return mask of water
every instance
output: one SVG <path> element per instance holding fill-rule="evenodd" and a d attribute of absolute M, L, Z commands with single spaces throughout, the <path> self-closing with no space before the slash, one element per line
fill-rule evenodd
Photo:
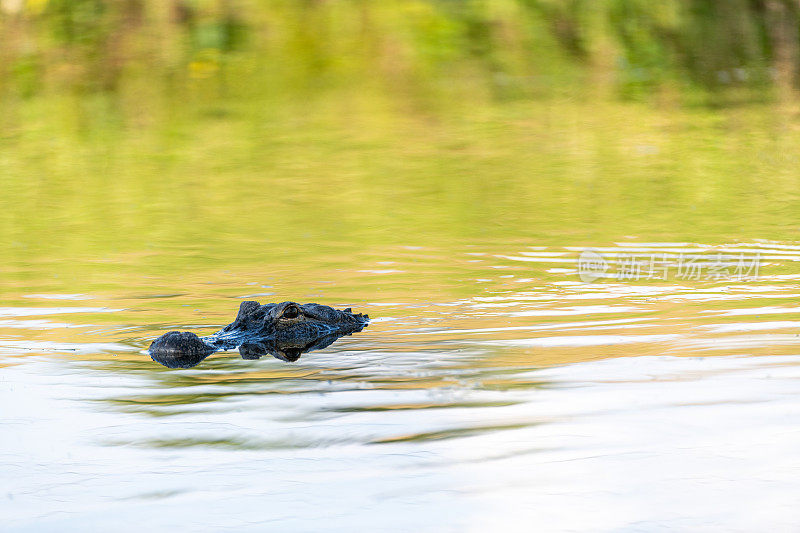
<path fill-rule="evenodd" d="M 232 275 L 182 284 L 180 293 L 151 293 L 133 286 L 111 293 L 26 293 L 0 309 L 0 398 L 3 432 L 0 489 L 4 528 L 12 531 L 113 530 L 178 527 L 189 531 L 286 529 L 346 531 L 356 526 L 383 531 L 428 530 L 543 529 L 563 531 L 726 530 L 793 530 L 800 519 L 795 503 L 800 380 L 798 278 L 792 264 L 800 259 L 800 248 L 779 243 L 750 243 L 715 248 L 722 251 L 758 250 L 762 261 L 759 280 L 600 280 L 591 284 L 579 282 L 574 247 L 533 245 L 515 250 L 470 246 L 456 253 L 411 245 L 397 248 L 382 264 L 324 261 L 315 284 L 276 289 L 275 275 L 265 268 L 255 282 Z M 367 329 L 290 364 L 275 359 L 243 360 L 234 351 L 215 354 L 191 370 L 169 370 L 142 353 L 150 340 L 171 327 L 209 332 L 233 319 L 240 299 L 280 300 L 289 294 L 366 311 L 375 319 Z M 432 269 L 468 288 L 467 295 L 445 298 L 433 287 L 414 284 L 414 271 Z M 636 242 L 600 248 L 605 255 L 644 249 L 664 253 L 710 252 L 706 245 Z"/>
<path fill-rule="evenodd" d="M 5 255 L 0 271 L 0 512 L 6 531 L 126 530 L 453 531 L 498 529 L 526 531 L 797 530 L 800 456 L 795 445 L 800 417 L 800 262 L 795 110 L 758 104 L 715 109 L 679 107 L 669 96 L 651 106 L 593 97 L 483 102 L 423 102 L 385 91 L 329 96 L 300 103 L 186 99 L 169 118 L 148 107 L 132 124 L 87 97 L 25 101 L 19 105 L 17 127 L 0 140 L 0 243 Z M 216 353 L 192 369 L 172 370 L 153 362 L 144 351 L 153 339 L 172 328 L 209 334 L 232 321 L 242 300 L 319 302 L 370 314 L 371 326 L 291 364 L 274 359 L 242 360 L 236 352 Z M 586 247 L 608 259 L 606 274 L 621 274 L 631 254 L 663 258 L 664 280 L 636 273 L 581 282 L 577 259 Z M 760 260 L 757 276 L 733 277 L 737 257 Z M 708 263 L 695 277 L 678 266 L 699 253 Z M 710 264 L 727 257 L 727 275 L 709 276 Z"/>

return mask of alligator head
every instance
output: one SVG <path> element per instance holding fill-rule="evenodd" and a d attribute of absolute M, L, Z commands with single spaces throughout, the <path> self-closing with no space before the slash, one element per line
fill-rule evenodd
<path fill-rule="evenodd" d="M 360 331 L 369 323 L 369 317 L 365 314 L 353 313 L 351 309 L 339 310 L 315 303 L 303 304 L 288 302 L 261 305 L 254 301 L 245 301 L 240 306 L 236 320 L 219 331 L 206 337 L 200 337 L 190 332 L 170 331 L 157 339 L 149 346 L 149 353 L 154 360 L 166 366 L 186 368 L 194 366 L 214 352 L 238 348 L 243 358 L 250 359 L 269 354 L 286 361 L 296 361 L 302 353 L 326 347 L 341 336 Z"/>

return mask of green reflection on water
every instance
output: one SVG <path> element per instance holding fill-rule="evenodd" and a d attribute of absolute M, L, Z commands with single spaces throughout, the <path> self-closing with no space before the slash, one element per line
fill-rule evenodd
<path fill-rule="evenodd" d="M 376 261 L 398 259 L 404 246 L 436 247 L 435 264 L 466 247 L 606 243 L 632 236 L 642 239 L 717 243 L 756 238 L 794 240 L 799 230 L 796 161 L 790 147 L 797 145 L 798 133 L 780 109 L 764 106 L 714 111 L 653 108 L 637 104 L 560 101 L 481 105 L 462 116 L 433 121 L 393 110 L 390 102 L 346 113 L 330 97 L 317 115 L 313 102 L 306 106 L 307 120 L 266 121 L 256 105 L 224 118 L 194 117 L 181 140 L 163 141 L 156 130 L 118 132 L 112 141 L 83 141 L 58 133 L 53 124 L 38 122 L 16 140 L 6 140 L 1 161 L 6 191 L 0 201 L 0 241 L 7 254 L 2 277 L 33 288 L 86 292 L 80 285 L 99 286 L 130 278 L 137 287 L 159 289 L 161 280 L 177 280 L 211 271 L 261 271 L 277 279 L 300 280 L 360 263 L 373 269 Z"/>
<path fill-rule="evenodd" d="M 244 5 L 176 2 L 174 12 L 148 1 L 114 5 L 97 0 L 22 3 L 21 13 L 1 20 L 11 73 L 0 86 L 2 117 L 0 136 L 0 244 L 5 252 L 0 274 L 10 302 L 26 291 L 120 295 L 121 285 L 132 289 L 124 297 L 180 293 L 202 307 L 220 296 L 240 296 L 243 283 L 254 283 L 253 294 L 266 297 L 301 291 L 310 298 L 379 301 L 407 293 L 411 284 L 423 285 L 430 300 L 475 294 L 463 281 L 471 266 L 459 259 L 466 250 L 503 252 L 527 245 L 596 245 L 627 239 L 721 243 L 749 239 L 796 240 L 798 234 L 797 111 L 791 100 L 777 97 L 784 72 L 768 37 L 781 32 L 762 11 L 744 3 L 649 6 L 641 2 L 568 3 L 497 0 L 470 2 L 273 2 Z M 402 270 L 391 277 L 363 275 L 364 270 Z M 773 66 L 779 74 L 775 87 L 763 74 Z M 696 38 L 709 32 L 718 37 L 711 47 Z M 748 37 L 726 47 L 727 35 Z M 718 73 L 731 78 L 723 88 Z"/>

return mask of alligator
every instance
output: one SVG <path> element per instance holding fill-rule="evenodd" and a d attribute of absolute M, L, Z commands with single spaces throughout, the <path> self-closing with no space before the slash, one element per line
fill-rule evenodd
<path fill-rule="evenodd" d="M 243 359 L 256 359 L 268 354 L 288 362 L 294 362 L 304 353 L 326 347 L 342 336 L 360 331 L 369 324 L 369 315 L 353 313 L 351 308 L 341 310 L 315 303 L 301 304 L 294 302 L 271 303 L 262 305 L 254 301 L 246 301 L 241 303 L 236 320 L 213 334 L 201 338 L 192 332 L 171 331 L 154 340 L 148 350 L 153 360 L 172 368 L 186 368 L 194 366 L 214 352 L 237 349 Z"/>

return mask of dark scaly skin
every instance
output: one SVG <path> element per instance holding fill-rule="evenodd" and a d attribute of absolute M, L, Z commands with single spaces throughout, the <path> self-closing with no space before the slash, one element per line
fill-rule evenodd
<path fill-rule="evenodd" d="M 254 301 L 246 301 L 241 304 L 235 321 L 214 334 L 204 337 L 188 332 L 170 331 L 157 339 L 149 346 L 149 352 L 154 360 L 171 368 L 186 368 L 194 366 L 214 352 L 238 348 L 243 358 L 252 359 L 268 354 L 286 361 L 296 361 L 302 353 L 326 347 L 341 336 L 360 331 L 370 322 L 367 314 L 352 313 L 351 309 L 339 310 L 315 303 L 303 304 L 288 302 L 261 305 Z"/>

